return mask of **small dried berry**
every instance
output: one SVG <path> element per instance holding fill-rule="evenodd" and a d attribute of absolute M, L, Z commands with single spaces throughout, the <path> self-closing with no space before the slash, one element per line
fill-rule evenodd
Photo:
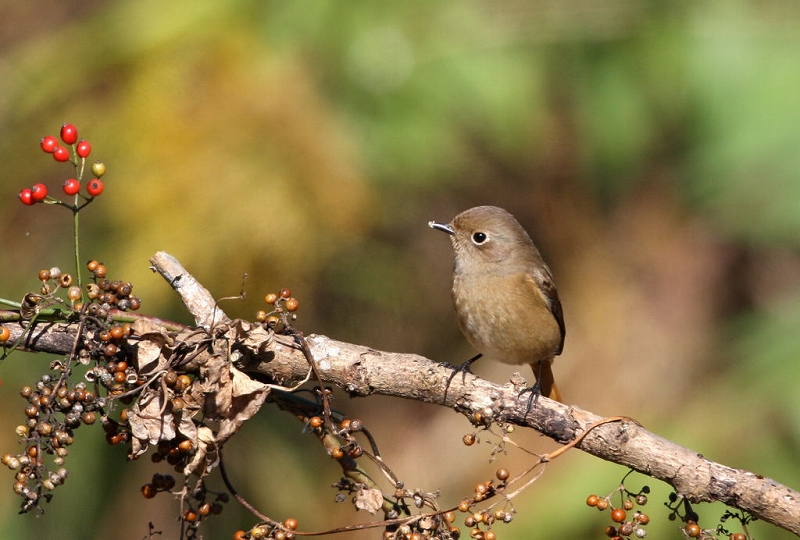
<path fill-rule="evenodd" d="M 125 335 L 125 328 L 121 325 L 115 325 L 110 328 L 109 332 L 111 339 L 117 340 L 122 339 Z M 119 363 L 122 364 L 122 362 Z"/>
<path fill-rule="evenodd" d="M 689 538 L 696 538 L 700 536 L 702 530 L 698 524 L 693 522 L 689 522 L 684 529 Z"/>
<path fill-rule="evenodd" d="M 147 499 L 153 498 L 157 495 L 158 491 L 152 484 L 144 484 L 141 489 L 142 495 Z"/>
<path fill-rule="evenodd" d="M 178 445 L 178 449 L 183 452 L 187 453 L 191 451 L 193 447 L 193 444 L 189 439 L 181 441 Z"/>
<path fill-rule="evenodd" d="M 80 287 L 76 286 L 70 286 L 67 295 L 69 300 L 73 302 L 80 300 L 82 295 Z"/>

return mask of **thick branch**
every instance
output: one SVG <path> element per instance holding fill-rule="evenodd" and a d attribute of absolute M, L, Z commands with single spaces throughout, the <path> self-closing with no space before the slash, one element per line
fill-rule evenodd
<path fill-rule="evenodd" d="M 496 420 L 532 428 L 561 443 L 569 442 L 585 432 L 587 427 L 602 418 L 589 412 L 540 397 L 536 406 L 526 415 L 528 395 L 519 396 L 520 387 L 512 384 L 498 385 L 469 374 L 452 377 L 454 369 L 418 355 L 379 351 L 359 345 L 337 341 L 321 335 L 309 335 L 307 340 L 324 383 L 337 386 L 356 396 L 381 394 L 439 404 L 465 414 L 473 423 L 487 425 Z M 633 421 L 606 423 L 590 431 L 577 447 L 604 460 L 622 465 L 672 485 L 677 492 L 693 502 L 719 501 L 800 535 L 800 493 L 775 481 L 744 470 L 731 468 L 711 461 L 696 452 L 666 440 L 648 431 Z M 289 387 L 307 376 L 308 363 L 291 336 L 274 336 L 261 354 L 242 357 L 239 368 Z M 39 323 L 30 329 L 24 340 L 26 349 L 66 354 L 71 350 L 77 325 Z M 183 300 L 198 322 L 227 321 L 210 296 Z M 165 254 L 157 254 L 151 261 L 156 271 L 161 271 L 160 260 L 168 260 L 171 266 L 169 282 L 182 284 L 194 279 L 173 259 Z M 209 294 L 202 286 L 189 289 L 175 288 L 180 294 Z M 7 324 L 12 330 L 12 340 L 23 334 L 24 324 Z"/>

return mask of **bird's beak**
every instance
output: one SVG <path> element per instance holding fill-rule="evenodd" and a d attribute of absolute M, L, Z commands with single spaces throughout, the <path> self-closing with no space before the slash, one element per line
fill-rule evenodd
<path fill-rule="evenodd" d="M 446 224 L 440 223 L 433 221 L 429 221 L 428 224 L 430 228 L 442 231 L 452 235 L 456 234 L 454 230 L 450 224 Z"/>

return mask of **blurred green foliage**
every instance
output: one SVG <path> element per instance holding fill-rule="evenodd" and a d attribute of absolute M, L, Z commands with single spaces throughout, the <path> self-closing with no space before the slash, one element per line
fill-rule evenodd
<path fill-rule="evenodd" d="M 20 206 L 17 190 L 42 180 L 55 192 L 70 171 L 40 152 L 37 140 L 72 121 L 108 166 L 105 194 L 84 213 L 83 255 L 103 259 L 113 276 L 132 280 L 148 314 L 188 321 L 172 291 L 149 272 L 147 258 L 159 249 L 174 253 L 217 297 L 238 293 L 245 272 L 248 301 L 223 306 L 232 316 L 251 317 L 264 293 L 289 285 L 302 302 L 299 324 L 305 331 L 456 363 L 472 354 L 455 327 L 448 296 L 450 255 L 446 240 L 426 229 L 428 219 L 446 220 L 471 205 L 497 204 L 514 212 L 538 242 L 556 275 L 567 319 L 567 345 L 555 368 L 569 401 L 599 413 L 623 413 L 715 460 L 773 477 L 797 489 L 800 424 L 797 408 L 800 248 L 800 8 L 790 0 L 684 3 L 612 1 L 522 2 L 441 1 L 397 3 L 178 0 L 167 4 L 149 1 L 3 3 L 0 27 L 0 151 L 5 174 L 0 193 L 1 297 L 16 299 L 35 286 L 39 267 L 70 266 L 70 217 L 61 208 Z M 130 465 L 89 432 L 70 457 L 72 475 L 42 518 L 16 515 L 10 473 L 0 494 L 2 527 L 13 537 L 143 538 L 149 519 L 168 532 L 176 508 L 166 497 L 146 502 L 137 492 L 152 472 L 147 464 Z M 292 513 L 307 530 L 366 518 L 332 502 L 336 468 L 297 426 L 278 412 L 266 410 L 229 447 L 242 491 L 278 520 Z M 438 489 L 452 502 L 493 472 L 484 444 L 468 450 L 458 442 L 470 426 L 456 415 L 386 399 L 351 401 L 341 397 L 336 406 L 366 421 L 382 443 L 385 458 L 410 485 Z M 515 503 L 520 515 L 497 532 L 502 538 L 601 537 L 606 520 L 582 504 L 587 494 L 610 492 L 625 472 L 577 453 L 556 464 Z M 16 389 L 40 375 L 46 360 L 19 354 L 2 365 L 0 440 L 4 452 L 15 449 L 13 431 L 23 408 Z M 211 525 L 207 537 L 224 538 L 253 520 L 231 508 Z M 680 538 L 653 496 L 651 537 Z M 477 373 L 502 382 L 511 372 L 482 362 Z M 766 524 L 755 524 L 756 538 L 789 538 Z M 722 509 L 699 507 L 705 526 L 713 526 Z M 528 460 L 512 453 L 502 464 L 520 471 Z M 540 439 L 519 433 L 527 447 L 543 451 Z"/>

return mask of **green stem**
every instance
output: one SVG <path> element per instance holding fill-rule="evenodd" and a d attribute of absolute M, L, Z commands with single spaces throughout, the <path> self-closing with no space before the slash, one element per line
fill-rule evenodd
<path fill-rule="evenodd" d="M 73 212 L 74 236 L 74 246 L 76 277 L 78 286 L 81 291 L 81 295 L 83 295 L 82 279 L 79 248 L 79 212 L 75 209 Z"/>

